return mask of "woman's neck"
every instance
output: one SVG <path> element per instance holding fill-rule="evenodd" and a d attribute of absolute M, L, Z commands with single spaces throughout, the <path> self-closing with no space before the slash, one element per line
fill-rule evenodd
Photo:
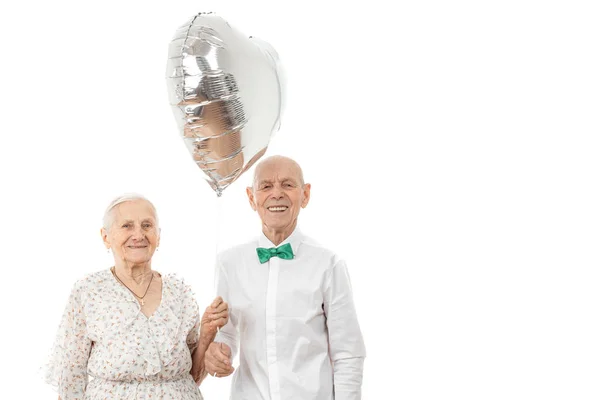
<path fill-rule="evenodd" d="M 121 260 L 115 260 L 115 272 L 119 278 L 123 279 L 124 278 L 135 282 L 139 284 L 143 283 L 147 277 L 151 274 L 151 263 L 149 262 L 138 264 L 131 263 Z"/>

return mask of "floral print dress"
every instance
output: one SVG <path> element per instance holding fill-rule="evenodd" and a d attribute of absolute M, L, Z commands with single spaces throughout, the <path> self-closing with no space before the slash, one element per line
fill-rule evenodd
<path fill-rule="evenodd" d="M 45 373 L 46 381 L 56 387 L 62 400 L 87 399 L 91 400 L 120 399 L 124 400 L 137 399 L 202 400 L 202 396 L 190 373 L 192 365 L 191 354 L 198 342 L 200 321 L 199 310 L 190 287 L 173 275 L 163 276 L 161 304 L 149 318 L 144 315 L 136 298 L 114 278 L 109 269 L 90 275 L 75 284 L 68 301 Z"/>

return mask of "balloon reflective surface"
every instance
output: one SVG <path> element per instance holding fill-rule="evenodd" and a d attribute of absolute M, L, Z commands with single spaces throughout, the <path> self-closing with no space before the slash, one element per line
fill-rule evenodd
<path fill-rule="evenodd" d="M 207 176 L 208 182 L 218 195 L 248 169 L 265 153 L 272 135 L 279 129 L 283 103 L 283 74 L 277 53 L 268 43 L 243 35 L 223 19 L 211 13 L 200 13 L 178 29 L 169 46 L 167 69 L 167 82 L 170 101 L 180 133 L 195 162 Z"/>

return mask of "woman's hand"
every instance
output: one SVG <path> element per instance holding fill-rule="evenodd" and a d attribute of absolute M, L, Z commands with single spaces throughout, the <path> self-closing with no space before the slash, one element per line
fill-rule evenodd
<path fill-rule="evenodd" d="M 228 304 L 219 296 L 206 308 L 202 317 L 200 335 L 202 339 L 212 341 L 216 335 L 218 329 L 226 325 L 229 319 Z"/>

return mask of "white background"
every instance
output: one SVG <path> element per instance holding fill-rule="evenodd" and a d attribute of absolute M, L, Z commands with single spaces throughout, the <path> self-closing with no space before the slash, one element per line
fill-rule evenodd
<path fill-rule="evenodd" d="M 302 230 L 340 253 L 348 262 L 368 354 L 365 367 L 363 399 L 600 399 L 599 180 L 600 16 L 592 1 L 427 1 L 401 2 L 261 1 L 120 1 L 26 1 L 3 3 L 0 14 L 1 66 L 0 170 L 2 299 L 1 358 L 2 399 L 54 399 L 56 395 L 36 375 L 49 349 L 71 286 L 79 277 L 112 265 L 99 237 L 103 209 L 114 196 L 127 191 L 141 192 L 155 202 L 161 219 L 162 241 L 152 267 L 162 272 L 177 272 L 193 285 L 202 307 L 211 300 L 215 251 L 258 234 L 261 225 L 244 198 L 250 173 L 226 190 L 220 206 L 181 142 L 168 104 L 164 77 L 168 44 L 176 28 L 199 11 L 215 11 L 243 32 L 269 41 L 279 52 L 288 77 L 288 101 L 281 131 L 272 139 L 268 154 L 283 154 L 298 159 L 314 189 L 311 204 L 301 215 Z M 201 388 L 207 400 L 228 398 L 229 381 L 208 378 Z"/>

